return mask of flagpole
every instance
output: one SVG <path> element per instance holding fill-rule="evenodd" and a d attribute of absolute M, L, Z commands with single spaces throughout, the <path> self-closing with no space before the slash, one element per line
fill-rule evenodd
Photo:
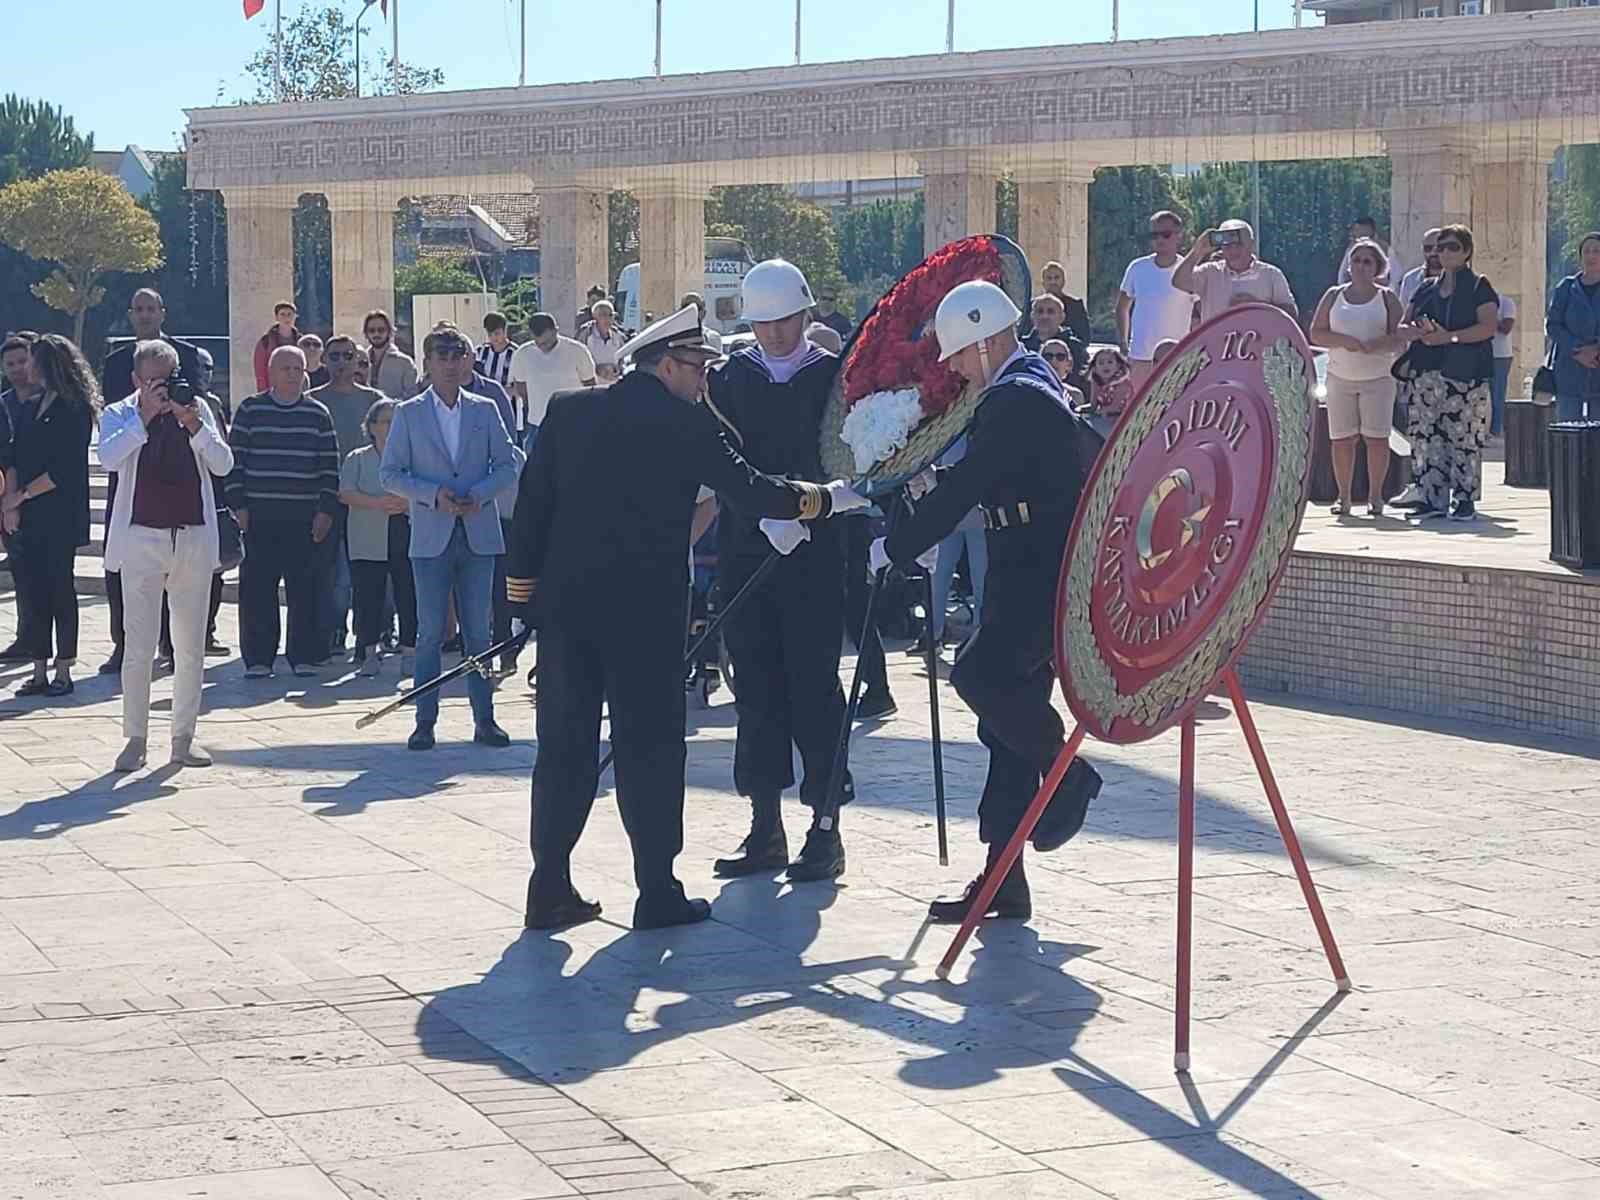
<path fill-rule="evenodd" d="M 949 0 L 947 14 L 947 28 L 946 53 L 954 53 L 954 37 L 956 9 L 955 0 Z"/>
<path fill-rule="evenodd" d="M 397 81 L 399 73 L 398 15 L 399 0 L 391 0 L 389 16 L 392 35 L 392 53 L 391 74 Z"/>
<path fill-rule="evenodd" d="M 520 7 L 520 23 L 519 27 L 520 53 L 519 86 L 526 86 L 526 0 L 521 0 Z"/>
<path fill-rule="evenodd" d="M 277 101 L 282 102 L 284 98 L 283 65 L 282 0 L 275 0 L 275 40 L 274 71 Z"/>
<path fill-rule="evenodd" d="M 662 73 L 662 6 L 663 0 L 656 0 L 655 7 L 655 75 L 659 78 Z"/>
<path fill-rule="evenodd" d="M 794 49 L 794 61 L 797 66 L 801 64 L 802 52 L 801 46 L 802 36 L 802 0 L 795 0 L 795 26 Z"/>

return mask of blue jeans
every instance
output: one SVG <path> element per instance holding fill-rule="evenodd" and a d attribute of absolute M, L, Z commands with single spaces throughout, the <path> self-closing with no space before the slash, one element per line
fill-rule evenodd
<path fill-rule="evenodd" d="M 968 556 L 974 600 L 975 612 L 981 614 L 987 565 L 986 535 L 980 522 L 974 522 L 971 514 L 940 543 L 933 581 L 934 602 L 931 616 L 933 635 L 936 640 L 942 637 L 946 619 L 946 610 L 953 577 L 964 545 Z"/>
<path fill-rule="evenodd" d="M 1490 436 L 1500 436 L 1503 431 L 1504 413 L 1510 372 L 1513 360 L 1509 358 L 1498 358 L 1493 359 L 1493 371 L 1491 381 L 1491 401 L 1492 407 Z"/>
<path fill-rule="evenodd" d="M 1585 396 L 1568 394 L 1557 396 L 1555 420 L 1560 421 L 1575 421 L 1584 419 L 1585 411 Z M 1589 401 L 1589 418 L 1600 418 L 1600 403 Z"/>
<path fill-rule="evenodd" d="M 458 599 L 457 614 L 466 654 L 478 654 L 488 649 L 494 557 L 471 552 L 463 525 L 458 520 L 445 550 L 436 557 L 411 557 L 417 596 L 418 637 L 414 679 L 418 687 L 440 674 L 443 636 L 447 608 L 452 588 Z M 489 682 L 478 672 L 467 673 L 467 689 L 476 725 L 488 724 L 494 718 L 492 692 Z M 435 691 L 415 701 L 417 726 L 432 727 L 437 719 L 440 692 Z"/>

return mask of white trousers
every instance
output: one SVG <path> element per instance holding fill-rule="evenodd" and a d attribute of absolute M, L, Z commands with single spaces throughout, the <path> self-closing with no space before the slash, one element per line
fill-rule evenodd
<path fill-rule="evenodd" d="M 121 678 L 124 699 L 123 731 L 126 738 L 147 738 L 153 661 L 159 638 L 163 592 L 168 600 L 174 657 L 172 739 L 194 737 L 200 704 L 212 573 L 212 545 L 217 535 L 203 526 L 164 531 L 130 524 L 121 574 L 124 603 L 125 642 Z"/>

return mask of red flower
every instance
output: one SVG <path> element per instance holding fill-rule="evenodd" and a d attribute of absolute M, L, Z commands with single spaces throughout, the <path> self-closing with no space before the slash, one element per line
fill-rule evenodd
<path fill-rule="evenodd" d="M 1003 282 L 1000 254 L 989 237 L 980 235 L 954 242 L 933 254 L 900 281 L 878 302 L 858 332 L 845 365 L 845 397 L 847 405 L 876 392 L 917 387 L 921 410 L 926 417 L 942 413 L 960 396 L 965 385 L 961 377 L 938 361 L 940 350 L 931 324 L 939 302 L 957 284 L 981 278 L 999 284 Z"/>

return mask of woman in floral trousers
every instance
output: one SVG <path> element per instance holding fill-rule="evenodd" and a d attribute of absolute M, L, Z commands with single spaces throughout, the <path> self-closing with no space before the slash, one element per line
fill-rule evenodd
<path fill-rule="evenodd" d="M 1409 406 L 1414 477 L 1423 498 L 1422 518 L 1448 515 L 1454 520 L 1473 520 L 1481 490 L 1481 454 L 1489 438 L 1493 365 L 1492 341 L 1498 321 L 1498 296 L 1487 278 L 1472 272 L 1473 237 L 1469 227 L 1451 224 L 1440 231 L 1438 246 L 1443 271 L 1440 276 L 1421 285 L 1397 333 L 1411 344 L 1395 371 Z"/>

